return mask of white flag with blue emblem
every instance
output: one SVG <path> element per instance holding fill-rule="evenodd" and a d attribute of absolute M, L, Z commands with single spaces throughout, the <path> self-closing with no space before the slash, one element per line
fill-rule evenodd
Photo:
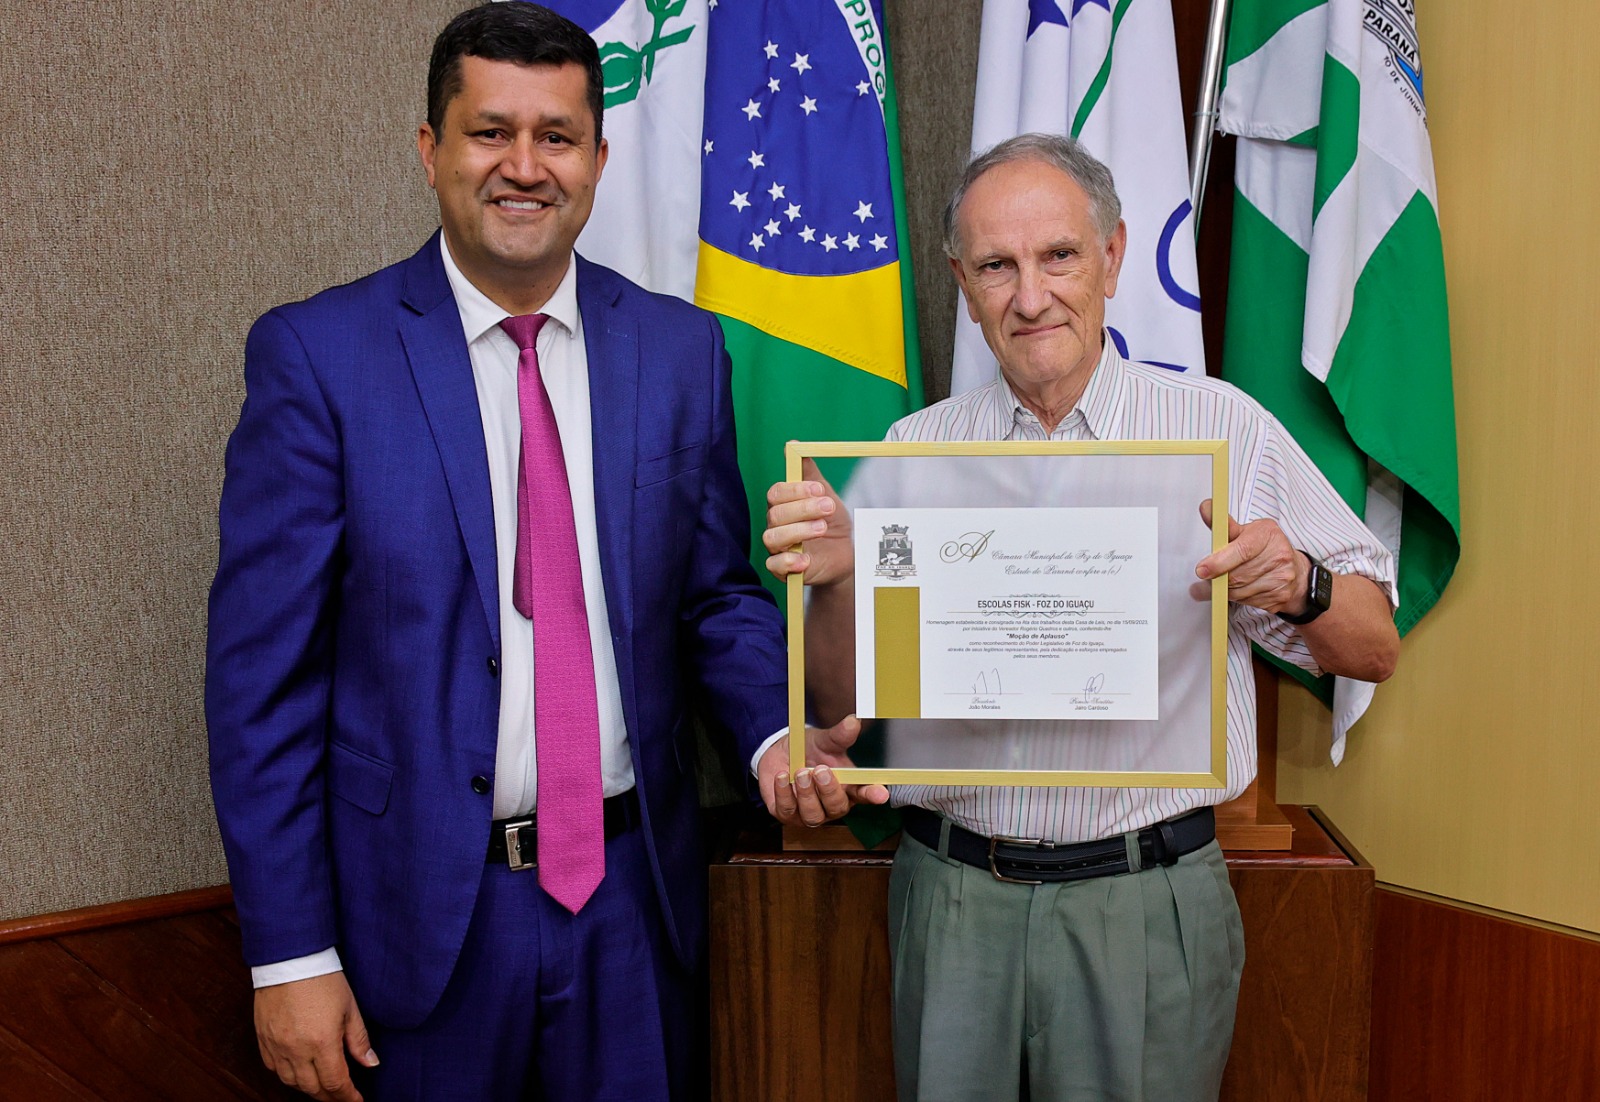
<path fill-rule="evenodd" d="M 984 0 L 972 145 L 974 154 L 1019 133 L 1040 131 L 1075 136 L 1112 170 L 1128 230 L 1128 249 L 1115 295 L 1107 305 L 1107 327 L 1125 357 L 1179 370 L 1205 372 L 1185 140 L 1170 0 Z M 992 380 L 996 362 L 962 305 L 959 310 L 951 389 L 954 394 Z"/>
<path fill-rule="evenodd" d="M 599 45 L 605 86 L 603 131 L 611 154 L 597 190 L 594 211 L 576 246 L 585 257 L 614 269 L 650 290 L 692 300 L 698 259 L 702 110 L 707 61 L 709 0 L 543 0 L 550 7 L 587 29 Z"/>

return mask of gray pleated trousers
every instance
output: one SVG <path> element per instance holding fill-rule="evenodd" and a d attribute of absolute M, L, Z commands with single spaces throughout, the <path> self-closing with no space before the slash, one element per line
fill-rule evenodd
<path fill-rule="evenodd" d="M 951 860 L 904 835 L 892 871 L 889 914 L 893 975 L 895 1063 L 900 1102 L 1215 1102 L 1231 1041 L 1244 948 L 1239 912 L 1220 851 L 1215 842 L 1169 866 L 1083 881 L 1035 886 L 999 882 L 987 871 Z"/>

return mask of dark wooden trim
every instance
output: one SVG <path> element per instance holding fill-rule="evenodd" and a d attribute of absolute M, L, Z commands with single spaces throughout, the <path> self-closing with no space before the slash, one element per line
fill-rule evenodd
<path fill-rule="evenodd" d="M 1376 942 L 1372 1018 L 1371 1102 L 1408 1102 L 1413 1099 L 1449 1099 L 1453 1102 L 1498 1102 L 1503 1099 L 1600 1099 L 1600 1000 L 1600 941 L 1497 914 L 1380 887 L 1376 893 Z"/>
<path fill-rule="evenodd" d="M 221 885 L 65 911 L 51 913 L 0 922 L 0 945 L 25 941 L 58 937 L 67 934 L 145 920 L 175 916 L 227 907 L 232 903 L 231 886 Z"/>
<path fill-rule="evenodd" d="M 1307 813 L 1345 855 L 1358 867 L 1371 868 L 1370 864 L 1361 854 L 1318 805 L 1304 805 Z"/>
<path fill-rule="evenodd" d="M 1343 848 L 1312 814 L 1314 808 L 1298 805 L 1277 805 L 1287 823 L 1293 828 L 1291 848 L 1286 850 L 1224 850 L 1224 856 L 1230 869 L 1277 867 L 1298 868 L 1314 867 L 1347 870 L 1364 870 L 1370 880 L 1372 873 L 1371 868 Z"/>

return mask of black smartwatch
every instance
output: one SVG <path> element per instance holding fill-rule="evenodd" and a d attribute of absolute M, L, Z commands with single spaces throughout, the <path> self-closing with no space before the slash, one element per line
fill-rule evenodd
<path fill-rule="evenodd" d="M 1282 620 L 1295 625 L 1305 625 L 1315 620 L 1330 607 L 1333 587 L 1332 574 L 1322 563 L 1303 551 L 1298 554 L 1305 555 L 1310 565 L 1308 577 L 1307 608 L 1305 612 L 1295 615 L 1282 612 L 1276 613 Z"/>

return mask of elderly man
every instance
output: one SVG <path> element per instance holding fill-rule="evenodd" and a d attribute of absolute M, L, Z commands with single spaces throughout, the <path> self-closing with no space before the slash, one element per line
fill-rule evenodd
<path fill-rule="evenodd" d="M 1306 669 L 1377 681 L 1390 676 L 1397 652 L 1392 557 L 1358 521 L 1282 427 L 1250 399 L 1225 383 L 1125 362 L 1104 335 L 1105 300 L 1114 294 L 1127 238 L 1109 171 L 1070 139 L 1036 134 L 1010 139 L 972 161 L 946 210 L 946 248 L 964 299 L 999 364 L 996 381 L 911 415 L 891 428 L 890 440 L 1228 439 L 1229 451 L 1228 543 L 1195 565 L 1200 580 L 1226 575 L 1231 608 L 1227 652 L 1228 779 L 1226 790 L 899 788 L 893 798 L 906 812 L 891 884 L 896 1070 L 902 1099 L 1099 1098 L 1177 1102 L 1215 1098 L 1230 1044 L 1244 947 L 1238 913 L 1214 834 L 1212 805 L 1237 795 L 1256 774 L 1251 643 Z M 765 541 L 776 576 L 801 572 L 812 590 L 807 622 L 809 688 L 822 719 L 836 718 L 853 705 L 853 563 L 849 510 L 823 481 L 816 479 L 772 487 Z M 991 837 L 1041 838 L 1048 845 L 1016 848 L 1040 866 L 1039 885 L 1002 881 L 989 869 Z M 818 822 L 837 810 L 797 784 L 777 802 L 805 821 Z M 894 504 L 881 479 L 861 474 L 849 494 L 852 507 Z M 1129 854 L 1085 878 L 1069 867 L 1112 839 Z"/>

